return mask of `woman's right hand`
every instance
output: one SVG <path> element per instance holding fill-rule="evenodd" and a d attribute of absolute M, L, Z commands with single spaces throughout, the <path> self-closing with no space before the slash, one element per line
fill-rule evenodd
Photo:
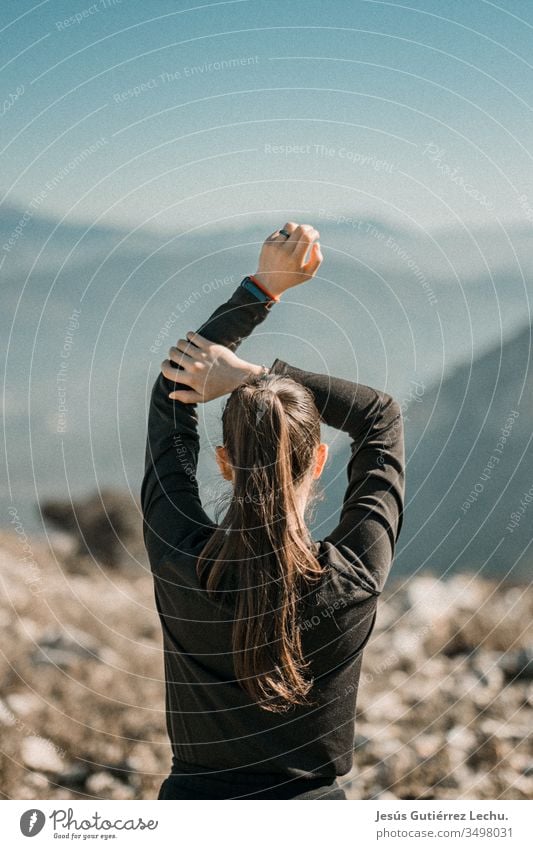
<path fill-rule="evenodd" d="M 323 260 L 319 241 L 320 235 L 318 231 L 310 225 L 287 222 L 282 229 L 291 234 L 288 239 L 277 230 L 268 237 L 263 244 L 259 259 L 258 269 L 253 276 L 270 292 L 275 295 L 280 295 L 288 289 L 307 281 L 315 275 Z"/>

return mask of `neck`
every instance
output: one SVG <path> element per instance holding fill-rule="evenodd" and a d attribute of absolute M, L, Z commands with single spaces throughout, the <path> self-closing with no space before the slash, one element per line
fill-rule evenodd
<path fill-rule="evenodd" d="M 305 518 L 305 509 L 307 504 L 309 492 L 309 487 L 301 487 L 296 496 L 296 500 L 298 513 L 298 517 L 302 526 L 306 527 Z M 290 526 L 294 528 L 298 527 L 296 516 L 290 516 Z"/>

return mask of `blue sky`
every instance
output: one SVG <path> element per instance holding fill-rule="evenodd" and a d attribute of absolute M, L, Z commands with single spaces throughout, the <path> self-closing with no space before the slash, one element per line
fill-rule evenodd
<path fill-rule="evenodd" d="M 172 228 L 190 224 L 237 223 L 245 216 L 262 212 L 312 218 L 319 209 L 373 216 L 426 227 L 533 222 L 532 114 L 533 66 L 533 3 L 518 0 L 453 2 L 378 2 L 371 0 L 320 2 L 238 0 L 214 3 L 123 0 L 21 2 L 2 4 L 3 80 L 1 183 L 2 204 L 26 207 L 38 196 L 41 210 L 75 221 Z"/>

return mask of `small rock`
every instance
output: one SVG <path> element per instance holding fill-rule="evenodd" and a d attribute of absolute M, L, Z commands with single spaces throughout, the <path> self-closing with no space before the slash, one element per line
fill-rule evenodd
<path fill-rule="evenodd" d="M 75 547 L 74 553 L 70 558 L 74 566 L 81 556 L 88 556 L 93 560 L 113 568 L 118 567 L 125 558 L 126 552 L 140 546 L 142 541 L 142 532 L 138 506 L 127 492 L 104 488 L 85 499 L 74 503 L 70 500 L 47 500 L 40 504 L 40 512 L 45 521 L 62 532 L 72 536 Z"/>
<path fill-rule="evenodd" d="M 27 617 L 20 617 L 16 623 L 17 629 L 24 639 L 29 639 L 37 643 L 42 627 L 39 623 Z"/>
<path fill-rule="evenodd" d="M 500 740 L 508 739 L 517 743 L 527 739 L 531 732 L 530 728 L 503 720 L 487 719 L 482 722 L 480 727 L 483 734 L 487 737 L 495 737 Z"/>
<path fill-rule="evenodd" d="M 390 673 L 388 678 L 390 686 L 392 690 L 397 692 L 403 697 L 403 688 L 409 681 L 409 675 L 405 671 L 399 670 L 395 670 Z"/>
<path fill-rule="evenodd" d="M 500 658 L 499 665 L 503 672 L 507 681 L 522 680 L 530 681 L 533 680 L 533 647 L 528 647 L 508 652 Z"/>
<path fill-rule="evenodd" d="M 517 790 L 523 799 L 531 799 L 533 794 L 533 781 L 522 775 L 517 775 L 511 770 L 502 770 L 500 777 L 501 779 L 514 794 L 507 798 L 521 798 L 516 796 L 516 792 Z"/>
<path fill-rule="evenodd" d="M 385 602 L 382 600 L 378 606 L 376 620 L 374 628 L 374 632 L 376 636 L 383 631 L 387 631 L 398 619 L 398 613 L 392 604 Z"/>
<path fill-rule="evenodd" d="M 421 758 L 426 759 L 435 755 L 444 744 L 444 741 L 442 735 L 435 733 L 427 733 L 421 735 L 413 740 L 413 744 L 416 752 Z"/>
<path fill-rule="evenodd" d="M 64 668 L 81 659 L 86 660 L 101 660 L 100 646 L 91 636 L 77 629 L 69 628 L 69 634 L 53 630 L 45 633 L 38 642 L 38 649 L 32 654 L 32 664 L 37 665 L 52 665 Z"/>
<path fill-rule="evenodd" d="M 473 767 L 476 771 L 487 770 L 487 767 L 496 768 L 500 767 L 506 753 L 505 748 L 504 741 L 500 740 L 493 736 L 487 736 L 480 732 L 478 741 L 473 751 L 469 754 L 468 761 L 469 766 Z"/>
<path fill-rule="evenodd" d="M 448 756 L 452 769 L 468 761 L 470 753 L 476 748 L 477 739 L 475 734 L 467 728 L 463 726 L 456 725 L 451 730 L 446 733 L 447 751 Z"/>
<path fill-rule="evenodd" d="M 450 604 L 452 595 L 448 588 L 447 583 L 430 576 L 420 576 L 407 587 L 407 599 L 415 618 L 422 623 L 431 623 L 445 612 Z"/>
<path fill-rule="evenodd" d="M 74 763 L 71 767 L 57 775 L 55 780 L 57 784 L 73 789 L 83 789 L 84 786 L 90 773 L 90 769 L 86 764 L 80 763 Z"/>
<path fill-rule="evenodd" d="M 5 609 L 0 609 L 0 628 L 6 628 L 11 625 L 12 621 L 12 615 L 10 611 Z"/>
<path fill-rule="evenodd" d="M 52 549 L 58 558 L 67 558 L 73 555 L 77 550 L 77 544 L 73 536 L 67 532 L 57 531 L 48 531 L 48 539 Z"/>
<path fill-rule="evenodd" d="M 508 764 L 517 772 L 527 777 L 533 776 L 533 762 L 529 754 L 516 752 L 512 752 L 507 759 Z"/>
<path fill-rule="evenodd" d="M 495 693 L 500 691 L 504 682 L 504 676 L 502 670 L 498 664 L 499 656 L 497 652 L 485 652 L 477 650 L 472 653 L 469 657 L 470 667 L 483 686 L 488 688 L 489 691 Z"/>
<path fill-rule="evenodd" d="M 86 782 L 86 788 L 88 792 L 101 798 L 112 799 L 133 799 L 135 794 L 134 788 L 127 785 L 113 777 L 110 773 L 101 771 L 93 774 Z"/>
<path fill-rule="evenodd" d="M 383 719 L 391 723 L 401 718 L 407 709 L 403 704 L 399 695 L 391 692 L 384 691 L 374 702 L 371 715 L 373 720 Z"/>
<path fill-rule="evenodd" d="M 22 760 L 28 768 L 41 772 L 50 773 L 57 773 L 63 769 L 64 765 L 54 745 L 48 740 L 41 737 L 33 736 L 24 739 L 21 746 L 21 750 Z"/>
<path fill-rule="evenodd" d="M 9 707 L 19 716 L 27 716 L 37 710 L 41 705 L 40 699 L 30 693 L 13 693 L 6 698 Z"/>
<path fill-rule="evenodd" d="M 354 746 L 353 744 L 354 751 L 363 749 L 369 745 L 371 741 L 364 735 L 356 732 L 354 739 Z"/>
<path fill-rule="evenodd" d="M 127 758 L 126 760 L 114 763 L 102 764 L 102 767 L 114 777 L 127 784 L 131 783 L 137 773 L 131 762 Z"/>
<path fill-rule="evenodd" d="M 99 650 L 99 658 L 103 664 L 110 667 L 119 668 L 122 662 L 120 655 L 112 649 L 108 647 L 104 647 L 103 649 Z"/>
<path fill-rule="evenodd" d="M 476 611 L 482 606 L 487 597 L 488 591 L 486 584 L 475 579 L 470 576 L 462 574 L 458 574 L 451 577 L 447 582 L 454 608 L 459 610 Z"/>
<path fill-rule="evenodd" d="M 13 713 L 11 709 L 7 706 L 5 702 L 0 699 L 0 724 L 9 727 L 13 727 L 16 723 L 16 717 Z"/>
<path fill-rule="evenodd" d="M 414 629 L 407 627 L 396 626 L 388 636 L 392 641 L 392 645 L 394 649 L 400 657 L 406 655 L 412 658 L 417 656 L 421 656 L 423 649 L 423 637 L 426 632 L 422 629 Z"/>
<path fill-rule="evenodd" d="M 43 790 L 49 787 L 49 782 L 47 777 L 43 773 L 39 772 L 34 772 L 29 775 L 27 779 L 28 783 L 37 789 Z"/>
<path fill-rule="evenodd" d="M 160 766 L 155 754 L 151 746 L 144 744 L 139 744 L 132 750 L 132 754 L 129 760 L 130 765 L 137 773 L 154 774 L 159 774 L 160 770 Z"/>

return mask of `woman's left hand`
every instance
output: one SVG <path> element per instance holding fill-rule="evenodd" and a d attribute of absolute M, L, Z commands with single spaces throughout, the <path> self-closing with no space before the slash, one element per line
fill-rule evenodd
<path fill-rule="evenodd" d="M 241 359 L 227 347 L 210 341 L 195 332 L 189 331 L 186 335 L 188 339 L 179 339 L 176 346 L 169 349 L 169 358 L 161 363 L 161 371 L 166 378 L 177 383 L 186 384 L 190 389 L 171 392 L 168 398 L 186 403 L 204 403 L 229 393 L 252 375 L 261 373 L 262 368 Z"/>

